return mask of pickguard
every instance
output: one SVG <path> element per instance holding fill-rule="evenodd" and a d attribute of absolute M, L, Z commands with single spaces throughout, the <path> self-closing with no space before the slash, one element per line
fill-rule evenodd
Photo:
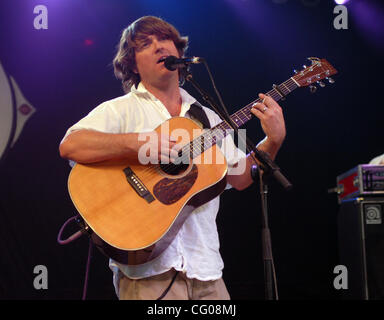
<path fill-rule="evenodd" d="M 196 165 L 193 165 L 191 171 L 186 175 L 180 178 L 173 179 L 165 178 L 161 180 L 154 186 L 153 191 L 154 194 L 157 199 L 164 204 L 168 205 L 172 204 L 176 202 L 180 199 L 191 189 L 195 182 L 197 178 L 198 174 L 198 170 Z"/>

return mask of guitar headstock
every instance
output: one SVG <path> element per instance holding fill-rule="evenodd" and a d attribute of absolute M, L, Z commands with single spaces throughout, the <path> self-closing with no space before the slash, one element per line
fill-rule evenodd
<path fill-rule="evenodd" d="M 321 80 L 325 79 L 329 81 L 329 83 L 334 83 L 334 80 L 330 77 L 338 72 L 326 59 L 321 59 L 313 57 L 308 58 L 311 62 L 311 66 L 306 66 L 300 71 L 295 71 L 296 74 L 292 78 L 298 83 L 300 87 L 310 86 L 311 92 L 316 91 L 317 87 L 313 85 L 316 83 L 320 85 L 320 87 L 324 87 L 325 85 Z"/>

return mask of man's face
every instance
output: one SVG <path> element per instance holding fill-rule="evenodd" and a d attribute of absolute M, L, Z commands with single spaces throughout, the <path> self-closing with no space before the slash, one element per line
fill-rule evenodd
<path fill-rule="evenodd" d="M 176 77 L 178 82 L 178 71 L 170 71 L 166 69 L 163 62 L 159 62 L 160 59 L 171 55 L 179 57 L 179 53 L 175 46 L 174 42 L 170 39 L 162 39 L 155 35 L 150 35 L 141 41 L 135 51 L 136 67 L 135 71 L 140 74 L 141 80 L 144 84 L 159 85 L 164 85 L 164 81 L 171 79 Z"/>

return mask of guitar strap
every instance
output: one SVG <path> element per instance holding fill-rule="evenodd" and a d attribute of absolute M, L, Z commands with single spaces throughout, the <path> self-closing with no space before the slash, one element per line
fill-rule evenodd
<path fill-rule="evenodd" d="M 205 112 L 200 104 L 196 102 L 190 106 L 190 108 L 187 113 L 188 113 L 191 118 L 199 123 L 199 125 L 201 125 L 203 129 L 207 129 L 211 128 L 211 126 L 208 118 Z"/>
<path fill-rule="evenodd" d="M 212 127 L 206 114 L 200 103 L 196 102 L 190 106 L 190 108 L 187 113 L 191 118 L 192 119 L 198 123 L 201 128 L 205 129 L 209 129 Z M 217 144 L 220 148 L 222 144 L 222 141 L 218 141 Z"/>

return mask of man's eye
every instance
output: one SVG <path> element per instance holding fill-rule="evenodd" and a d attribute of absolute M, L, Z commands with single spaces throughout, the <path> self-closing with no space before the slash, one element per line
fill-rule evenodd
<path fill-rule="evenodd" d="M 142 50 L 148 47 L 149 47 L 149 46 L 151 42 L 149 41 L 144 41 L 139 44 L 137 49 L 140 50 Z"/>
<path fill-rule="evenodd" d="M 162 35 L 161 37 L 160 35 L 158 39 L 161 41 L 169 40 L 170 39 L 169 36 L 165 35 Z"/>

